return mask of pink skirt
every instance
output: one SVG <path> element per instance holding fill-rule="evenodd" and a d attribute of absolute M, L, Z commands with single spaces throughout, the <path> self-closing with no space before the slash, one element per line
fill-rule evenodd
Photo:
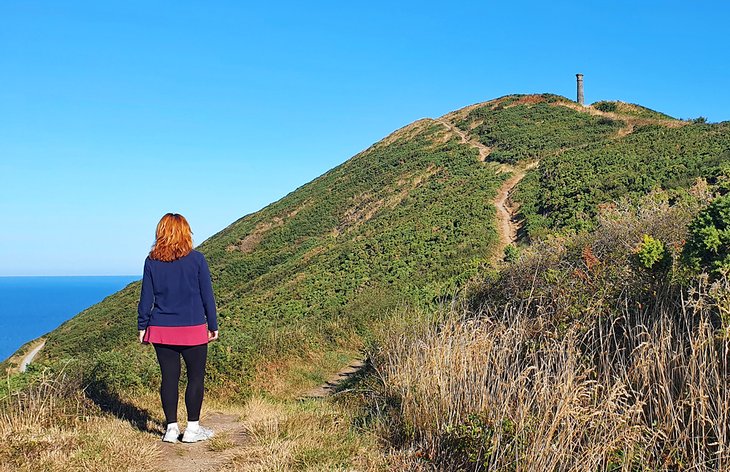
<path fill-rule="evenodd" d="M 188 346 L 193 345 L 208 344 L 208 335 L 207 324 L 193 326 L 148 326 L 145 333 L 143 340 L 150 343 L 174 345 L 184 345 Z"/>

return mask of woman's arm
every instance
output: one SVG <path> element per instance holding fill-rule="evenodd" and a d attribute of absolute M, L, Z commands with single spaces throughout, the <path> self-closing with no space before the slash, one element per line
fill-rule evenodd
<path fill-rule="evenodd" d="M 149 265 L 149 259 L 145 260 L 142 282 L 139 304 L 138 305 L 138 330 L 143 331 L 147 328 L 154 302 L 154 295 L 151 272 Z"/>
<path fill-rule="evenodd" d="M 211 277 L 208 264 L 204 256 L 201 255 L 201 262 L 199 270 L 199 283 L 201 295 L 207 321 L 209 331 L 214 332 L 218 331 L 217 315 L 214 295 L 212 285 Z"/>

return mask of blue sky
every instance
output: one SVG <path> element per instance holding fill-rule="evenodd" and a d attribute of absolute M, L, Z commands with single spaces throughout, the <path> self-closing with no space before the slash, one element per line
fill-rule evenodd
<path fill-rule="evenodd" d="M 398 2 L 82 1 L 4 0 L 0 10 L 0 275 L 79 275 L 140 274 L 158 219 L 169 210 L 188 216 L 197 244 L 237 219 L 276 200 L 402 126 L 422 117 L 435 117 L 464 106 L 511 93 L 552 92 L 574 98 L 576 72 L 585 73 L 586 102 L 614 99 L 638 103 L 681 118 L 704 116 L 713 121 L 730 120 L 730 68 L 728 64 L 730 1 L 624 1 Z"/>

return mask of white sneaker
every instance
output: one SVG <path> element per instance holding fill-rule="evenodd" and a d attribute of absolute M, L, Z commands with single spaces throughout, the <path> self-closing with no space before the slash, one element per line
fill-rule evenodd
<path fill-rule="evenodd" d="M 178 438 L 180 434 L 179 430 L 180 429 L 176 426 L 166 430 L 162 440 L 165 442 L 173 443 L 177 443 L 178 442 Z"/>
<path fill-rule="evenodd" d="M 181 442 L 191 443 L 210 439 L 214 436 L 214 432 L 210 429 L 206 428 L 200 425 L 196 431 L 192 431 L 186 428 Z"/>

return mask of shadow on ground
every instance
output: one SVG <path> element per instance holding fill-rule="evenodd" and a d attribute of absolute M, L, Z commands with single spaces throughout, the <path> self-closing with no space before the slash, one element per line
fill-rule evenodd
<path fill-rule="evenodd" d="M 133 427 L 143 432 L 159 434 L 164 431 L 164 426 L 162 422 L 156 419 L 149 410 L 143 409 L 123 399 L 114 393 L 110 393 L 105 389 L 92 384 L 87 387 L 85 391 L 87 397 L 97 405 L 103 411 L 113 415 L 129 423 Z"/>

